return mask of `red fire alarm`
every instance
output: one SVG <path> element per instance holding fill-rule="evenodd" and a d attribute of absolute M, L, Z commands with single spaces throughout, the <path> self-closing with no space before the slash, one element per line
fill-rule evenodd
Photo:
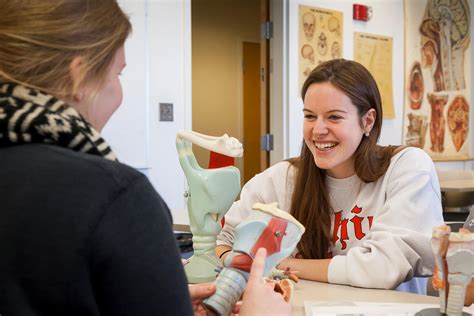
<path fill-rule="evenodd" d="M 369 6 L 364 5 L 360 4 L 353 4 L 353 18 L 354 20 L 363 21 L 369 21 L 372 16 L 372 8 Z"/>

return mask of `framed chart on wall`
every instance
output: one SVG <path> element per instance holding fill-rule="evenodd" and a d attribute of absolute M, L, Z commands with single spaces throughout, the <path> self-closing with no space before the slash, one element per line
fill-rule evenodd
<path fill-rule="evenodd" d="M 422 0 L 414 1 L 404 0 L 405 14 L 405 89 L 403 132 L 403 143 L 424 149 L 435 160 L 461 160 L 468 159 L 472 135 L 469 127 L 472 116 L 471 92 L 470 59 L 472 52 L 470 41 L 471 9 L 469 0 L 444 1 L 440 0 Z"/>
<path fill-rule="evenodd" d="M 378 86 L 381 95 L 384 119 L 391 119 L 395 118 L 395 114 L 393 102 L 392 61 L 392 51 L 393 41 L 392 37 L 358 32 L 354 32 L 354 60 L 365 66 L 370 72 L 374 78 Z"/>
<path fill-rule="evenodd" d="M 343 16 L 342 12 L 323 8 L 299 5 L 299 23 L 298 28 L 299 36 L 299 87 L 300 89 L 309 74 L 316 66 L 325 61 L 342 57 L 343 48 L 342 44 L 343 24 Z"/>

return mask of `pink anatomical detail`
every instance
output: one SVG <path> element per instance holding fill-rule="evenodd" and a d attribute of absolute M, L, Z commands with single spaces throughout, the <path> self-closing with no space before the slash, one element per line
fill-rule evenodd
<path fill-rule="evenodd" d="M 467 137 L 469 128 L 469 106 L 466 100 L 463 96 L 458 96 L 454 98 L 454 99 L 448 109 L 448 126 L 456 151 L 459 152 Z"/>
<path fill-rule="evenodd" d="M 408 91 L 409 89 L 409 99 L 410 103 L 409 104 L 412 109 L 416 110 L 420 108 L 422 103 L 424 89 L 423 74 L 422 76 L 421 66 L 419 62 L 415 62 L 411 70 Z"/>
<path fill-rule="evenodd" d="M 418 147 L 423 149 L 425 144 L 425 137 L 428 125 L 427 116 L 410 113 L 407 116 L 409 121 L 409 125 L 408 125 L 405 143 L 410 146 Z"/>
<path fill-rule="evenodd" d="M 444 152 L 444 143 L 445 121 L 443 111 L 448 99 L 448 95 L 437 96 L 433 94 L 428 94 L 428 100 L 431 106 L 431 116 L 430 129 L 431 149 L 433 152 L 440 153 Z"/>

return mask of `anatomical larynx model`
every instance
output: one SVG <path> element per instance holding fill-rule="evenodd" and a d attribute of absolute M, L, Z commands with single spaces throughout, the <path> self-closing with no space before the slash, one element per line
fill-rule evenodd
<path fill-rule="evenodd" d="M 190 229 L 193 235 L 193 242 L 194 254 L 185 267 L 186 274 L 190 283 L 212 282 L 216 276 L 215 268 L 221 264 L 214 254 L 216 237 L 221 229 L 221 220 L 232 204 L 240 191 L 240 173 L 238 169 L 232 166 L 212 169 L 203 169 L 198 164 L 192 150 L 193 144 L 220 154 L 232 157 L 241 157 L 243 153 L 242 144 L 236 139 L 225 134 L 220 137 L 215 137 L 201 134 L 191 131 L 181 131 L 177 133 L 176 143 L 180 164 L 185 174 L 188 183 L 187 200 L 188 213 L 190 222 Z"/>
<path fill-rule="evenodd" d="M 246 285 L 251 265 L 258 249 L 264 247 L 267 251 L 267 257 L 265 265 L 264 275 L 268 275 L 273 268 L 283 259 L 291 254 L 295 248 L 305 230 L 303 226 L 294 218 L 288 213 L 278 209 L 276 203 L 270 204 L 264 204 L 258 203 L 253 206 L 253 210 L 247 218 L 236 227 L 235 236 L 232 253 L 225 258 L 224 263 L 224 267 L 217 278 L 216 285 L 217 289 L 215 294 L 203 302 L 211 310 L 219 315 L 229 315 L 233 307 L 240 297 Z"/>
<path fill-rule="evenodd" d="M 438 289 L 440 301 L 440 312 L 450 315 L 462 315 L 462 310 L 465 296 L 466 286 L 470 282 L 474 272 L 474 234 L 465 229 L 460 229 L 459 233 L 451 233 L 449 226 L 440 226 L 433 229 L 432 248 L 435 258 L 436 267 L 434 272 L 433 283 L 434 288 Z"/>

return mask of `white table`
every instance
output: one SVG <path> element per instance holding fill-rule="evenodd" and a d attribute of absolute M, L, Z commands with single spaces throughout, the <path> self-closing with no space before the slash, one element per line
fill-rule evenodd
<path fill-rule="evenodd" d="M 440 183 L 441 191 L 448 192 L 474 192 L 474 171 L 468 170 L 464 170 L 462 171 L 439 171 L 437 172 Z"/>
<path fill-rule="evenodd" d="M 333 302 L 338 301 L 353 302 L 357 301 L 368 302 L 407 303 L 426 304 L 440 304 L 437 297 L 428 296 L 389 290 L 383 290 L 359 288 L 348 286 L 301 280 L 295 284 L 293 295 L 291 299 L 291 304 L 293 308 L 293 315 L 305 315 L 304 301 L 324 301 Z"/>

